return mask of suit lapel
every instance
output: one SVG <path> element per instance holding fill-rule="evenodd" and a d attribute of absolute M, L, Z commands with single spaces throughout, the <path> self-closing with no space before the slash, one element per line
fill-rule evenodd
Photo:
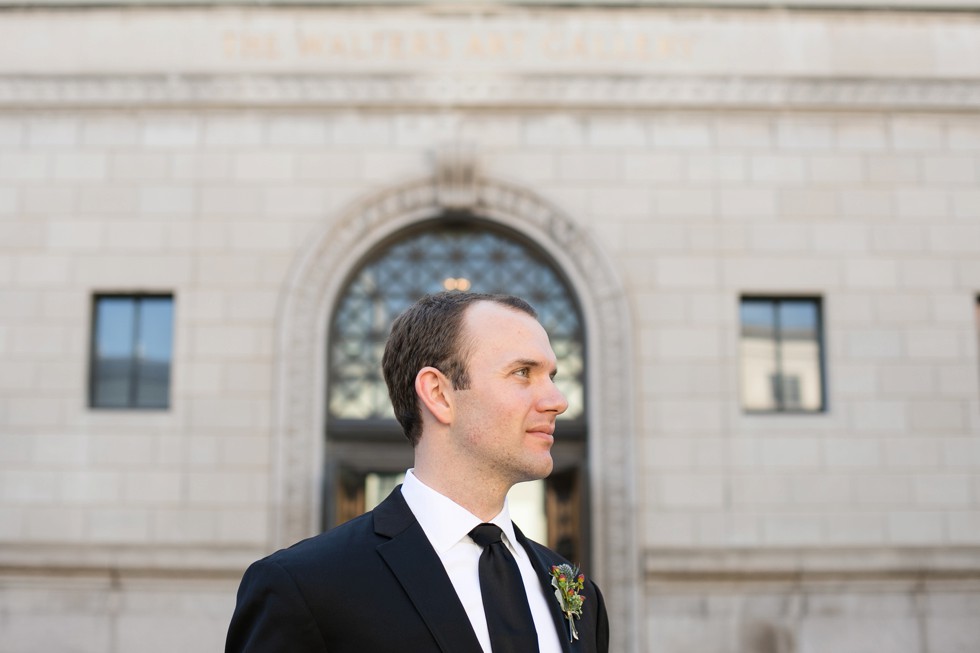
<path fill-rule="evenodd" d="M 564 653 L 571 653 L 572 647 L 569 641 L 568 624 L 558 602 L 554 597 L 555 590 L 551 583 L 551 563 L 540 555 L 535 547 L 531 546 L 528 540 L 515 524 L 515 533 L 519 542 L 527 552 L 532 565 L 544 589 L 544 593 L 549 600 L 547 601 L 558 635 Z"/>
<path fill-rule="evenodd" d="M 461 603 L 441 561 L 402 496 L 399 485 L 374 511 L 375 532 L 390 539 L 376 548 L 397 579 L 444 653 L 481 653 L 482 649 Z"/>

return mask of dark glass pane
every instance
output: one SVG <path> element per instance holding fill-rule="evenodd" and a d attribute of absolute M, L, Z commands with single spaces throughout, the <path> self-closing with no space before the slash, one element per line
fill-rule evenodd
<path fill-rule="evenodd" d="M 741 331 L 740 350 L 742 404 L 745 409 L 755 411 L 766 411 L 777 410 L 779 406 L 779 374 L 776 341 L 776 318 L 775 303 L 771 300 L 743 299 L 740 306 Z"/>
<path fill-rule="evenodd" d="M 562 419 L 581 418 L 584 413 L 584 340 L 580 316 L 569 289 L 541 255 L 517 239 L 477 225 L 441 225 L 412 234 L 380 251 L 353 276 L 336 309 L 332 326 L 330 356 L 329 413 L 333 418 L 356 419 L 392 419 L 392 411 L 380 369 L 383 347 L 393 319 L 422 295 L 447 290 L 513 294 L 527 299 L 538 312 L 541 323 L 549 333 L 558 358 L 559 375 L 556 381 L 568 398 L 570 405 Z"/>
<path fill-rule="evenodd" d="M 133 366 L 134 343 L 133 334 L 136 318 L 134 298 L 120 297 L 104 297 L 97 300 L 96 309 L 94 342 L 92 404 L 97 407 L 127 407 L 130 401 Z"/>
<path fill-rule="evenodd" d="M 172 353 L 173 303 L 171 297 L 143 298 L 140 303 L 140 311 L 138 343 L 136 407 L 165 408 L 169 406 L 170 376 Z"/>

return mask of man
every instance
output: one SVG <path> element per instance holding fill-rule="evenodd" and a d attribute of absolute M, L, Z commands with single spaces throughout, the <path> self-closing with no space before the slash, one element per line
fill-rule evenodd
<path fill-rule="evenodd" d="M 563 611 L 553 585 L 553 567 L 569 563 L 552 551 L 525 538 L 509 518 L 505 495 L 515 483 L 547 477 L 552 470 L 551 450 L 556 417 L 567 409 L 567 400 L 553 383 L 557 359 L 532 307 L 516 297 L 445 292 L 423 298 L 395 320 L 383 357 L 383 371 L 396 416 L 414 449 L 414 468 L 407 472 L 405 482 L 373 511 L 253 564 L 243 578 L 225 652 L 308 652 L 506 653 L 607 652 L 608 622 L 601 594 L 593 582 L 563 575 L 562 585 L 572 600 L 584 597 L 579 610 Z"/>

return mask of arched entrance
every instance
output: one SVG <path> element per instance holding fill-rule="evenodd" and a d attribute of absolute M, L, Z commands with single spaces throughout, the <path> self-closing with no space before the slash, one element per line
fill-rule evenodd
<path fill-rule="evenodd" d="M 323 528 L 328 528 L 358 515 L 377 504 L 412 463 L 412 452 L 393 416 L 381 372 L 381 354 L 393 319 L 423 294 L 445 290 L 516 294 L 533 303 L 556 351 L 560 373 L 556 380 L 569 402 L 569 408 L 559 419 L 556 443 L 552 452 L 556 468 L 546 481 L 519 485 L 510 495 L 511 509 L 523 530 L 588 569 L 589 517 L 586 395 L 584 389 L 585 337 L 579 305 L 562 273 L 542 249 L 519 234 L 465 211 L 448 211 L 439 216 L 404 229 L 373 249 L 350 275 L 338 299 L 332 318 L 328 338 L 327 408 L 324 471 Z"/>
<path fill-rule="evenodd" d="M 613 639 L 616 650 L 635 650 L 642 607 L 636 540 L 637 511 L 634 496 L 633 366 L 631 322 L 624 289 L 594 235 L 583 230 L 557 207 L 518 185 L 477 175 L 459 162 L 451 161 L 431 176 L 378 192 L 341 212 L 310 238 L 284 284 L 277 335 L 273 446 L 274 466 L 271 474 L 270 545 L 284 546 L 319 531 L 324 517 L 321 506 L 325 482 L 327 403 L 327 340 L 333 314 L 351 274 L 375 251 L 404 230 L 427 221 L 437 221 L 462 211 L 505 229 L 540 248 L 564 274 L 573 296 L 578 298 L 584 328 L 587 378 L 584 384 L 588 441 L 588 480 L 592 535 L 589 544 L 592 574 L 603 587 L 616 628 Z"/>

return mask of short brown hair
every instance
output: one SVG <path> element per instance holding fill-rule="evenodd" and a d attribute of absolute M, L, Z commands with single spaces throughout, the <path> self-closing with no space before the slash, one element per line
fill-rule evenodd
<path fill-rule="evenodd" d="M 467 307 L 481 301 L 492 302 L 518 310 L 537 318 L 537 312 L 523 299 L 509 295 L 455 292 L 445 292 L 424 296 L 395 319 L 382 357 L 382 369 L 396 418 L 413 446 L 417 445 L 422 431 L 421 409 L 415 390 L 415 379 L 422 368 L 431 366 L 445 374 L 455 389 L 466 389 L 470 385 L 466 364 L 468 356 L 462 338 L 463 316 Z"/>

